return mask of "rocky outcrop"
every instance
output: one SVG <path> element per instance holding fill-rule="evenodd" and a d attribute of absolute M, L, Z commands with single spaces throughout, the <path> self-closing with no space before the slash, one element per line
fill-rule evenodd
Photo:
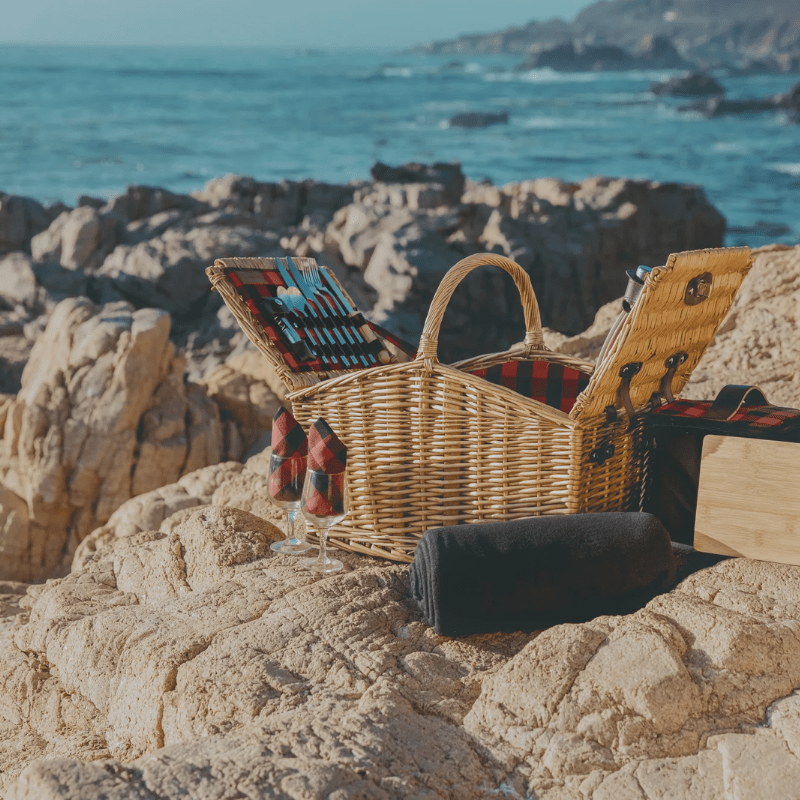
<path fill-rule="evenodd" d="M 448 121 L 449 127 L 475 128 L 479 128 L 508 123 L 509 119 L 509 115 L 507 111 L 495 113 L 493 112 L 464 112 L 453 115 Z"/>
<path fill-rule="evenodd" d="M 793 797 L 800 777 L 800 625 L 800 568 L 737 559 L 697 572 L 635 614 L 553 627 L 545 631 L 452 639 L 436 636 L 409 602 L 406 567 L 344 553 L 345 572 L 319 580 L 268 548 L 282 533 L 265 516 L 263 461 L 205 469 L 134 503 L 139 511 L 116 515 L 116 536 L 100 537 L 68 577 L 21 592 L 18 584 L 0 584 L 0 781 L 8 800 L 204 796 L 212 782 L 217 797 L 238 794 L 295 798 L 515 797 L 661 800 L 668 797 Z"/>
<path fill-rule="evenodd" d="M 537 287 L 546 324 L 570 334 L 586 328 L 598 306 L 617 295 L 620 274 L 640 263 L 658 263 L 671 251 L 721 244 L 725 222 L 696 187 L 596 178 L 577 184 L 541 179 L 498 187 L 467 182 L 458 163 L 385 165 L 374 164 L 371 182 L 339 186 L 311 181 L 267 183 L 238 175 L 215 179 L 193 197 L 138 185 L 105 204 L 89 199 L 74 209 L 61 209 L 51 223 L 0 262 L 0 274 L 14 277 L 0 286 L 0 331 L 32 342 L 58 301 L 81 294 L 98 304 L 127 301 L 137 308 L 161 308 L 172 315 L 171 339 L 187 355 L 191 380 L 201 380 L 246 345 L 234 319 L 222 309 L 221 299 L 212 293 L 204 271 L 219 256 L 311 255 L 333 269 L 360 309 L 406 339 L 416 342 L 435 289 L 445 271 L 466 254 L 482 250 L 501 252 L 519 260 Z M 442 358 L 447 360 L 509 345 L 509 328 L 522 323 L 517 298 L 501 276 L 485 273 L 455 295 L 450 326 L 469 323 L 470 336 L 457 341 L 444 332 Z M 19 370 L 13 366 L 0 390 L 19 390 Z"/>
<path fill-rule="evenodd" d="M 225 450 L 229 458 L 249 457 L 269 446 L 272 418 L 285 398 L 287 390 L 267 360 L 258 351 L 246 350 L 229 358 L 200 379 L 200 384 L 217 404 L 220 410 L 225 438 Z"/>
<path fill-rule="evenodd" d="M 657 96 L 698 96 L 721 95 L 725 93 L 724 87 L 713 77 L 704 73 L 693 72 L 687 75 L 683 75 L 667 79 L 663 81 L 651 84 L 650 91 Z"/>
<path fill-rule="evenodd" d="M 361 292 L 375 319 L 405 338 L 416 342 L 436 288 L 447 270 L 464 255 L 478 251 L 496 251 L 515 259 L 530 274 L 545 324 L 563 332 L 582 331 L 591 321 L 595 309 L 618 294 L 622 272 L 641 263 L 662 263 L 670 251 L 696 248 L 701 242 L 721 244 L 725 223 L 697 188 L 594 177 L 577 184 L 545 178 L 498 187 L 469 183 L 457 208 L 413 206 L 403 185 L 377 183 L 356 193 L 354 203 L 340 210 L 322 235 L 312 240 L 311 252 L 323 251 L 320 257 L 356 269 L 374 292 L 373 299 Z M 522 329 L 522 314 L 515 289 L 498 270 L 486 270 L 471 278 L 454 295 L 440 337 L 442 361 L 506 348 Z"/>
<path fill-rule="evenodd" d="M 800 123 L 800 84 L 797 84 L 785 93 L 765 98 L 751 98 L 731 99 L 721 96 L 717 96 L 682 107 L 681 110 L 699 111 L 706 116 L 711 117 L 736 114 L 741 115 L 769 112 L 784 112 L 787 122 Z"/>
<path fill-rule="evenodd" d="M 735 70 L 755 70 L 778 72 L 800 72 L 800 22 L 794 0 L 777 0 L 766 6 L 755 6 L 746 0 L 727 0 L 723 2 L 676 0 L 664 3 L 653 3 L 648 0 L 611 0 L 592 4 L 580 12 L 571 23 L 562 20 L 532 21 L 526 25 L 492 33 L 463 36 L 453 40 L 433 42 L 417 49 L 423 52 L 438 53 L 478 54 L 503 52 L 525 54 L 530 58 L 548 52 L 561 55 L 550 65 L 567 69 L 624 68 L 634 59 L 649 55 L 652 68 L 683 68 L 690 64 L 698 68 L 724 67 Z M 588 60 L 581 66 L 561 48 L 589 49 L 612 47 L 607 56 Z"/>
<path fill-rule="evenodd" d="M 185 361 L 175 357 L 175 347 L 169 342 L 170 318 L 165 312 L 151 309 L 135 310 L 124 302 L 97 307 L 84 297 L 61 301 L 32 349 L 17 397 L 2 406 L 0 449 L 0 579 L 41 580 L 68 564 L 77 543 L 112 514 L 126 499 L 175 480 L 181 475 L 222 459 L 222 439 L 217 407 L 199 386 L 184 384 Z"/>
<path fill-rule="evenodd" d="M 0 256 L 13 251 L 29 249 L 31 238 L 49 226 L 50 222 L 46 209 L 39 203 L 31 198 L 21 197 L 0 192 Z"/>

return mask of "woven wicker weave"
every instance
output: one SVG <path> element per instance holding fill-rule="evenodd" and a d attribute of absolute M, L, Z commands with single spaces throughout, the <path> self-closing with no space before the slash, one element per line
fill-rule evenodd
<path fill-rule="evenodd" d="M 468 373 L 514 359 L 548 360 L 591 373 L 591 363 L 549 351 L 544 347 L 538 306 L 527 274 L 514 261 L 492 254 L 476 254 L 458 263 L 447 273 L 433 299 L 415 361 L 360 370 L 313 382 L 316 376 L 284 375 L 270 348 L 246 322 L 247 315 L 225 289 L 224 276 L 210 268 L 209 275 L 254 343 L 268 356 L 290 388 L 294 414 L 305 428 L 322 415 L 347 444 L 350 511 L 344 522 L 330 530 L 331 543 L 343 549 L 409 562 L 419 538 L 431 527 L 468 522 L 506 520 L 536 515 L 638 509 L 643 457 L 642 422 L 665 373 L 664 360 L 679 351 L 688 354 L 672 383 L 675 393 L 683 387 L 730 306 L 752 260 L 747 248 L 673 254 L 664 267 L 654 269 L 610 352 L 569 414 Z M 523 343 L 506 351 L 446 366 L 437 360 L 437 338 L 445 309 L 455 288 L 472 269 L 485 264 L 499 266 L 511 275 L 520 293 L 527 327 Z M 712 296 L 695 306 L 683 303 L 688 281 L 705 271 L 713 274 Z M 619 370 L 637 360 L 643 366 L 629 386 L 635 413 L 630 420 L 621 408 Z"/>

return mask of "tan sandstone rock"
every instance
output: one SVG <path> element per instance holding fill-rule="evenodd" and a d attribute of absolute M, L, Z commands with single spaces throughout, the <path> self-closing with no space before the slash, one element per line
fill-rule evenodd
<path fill-rule="evenodd" d="M 221 434 L 216 406 L 199 387 L 186 386 L 183 381 L 184 363 L 174 357 L 174 347 L 168 340 L 170 320 L 166 312 L 146 309 L 135 311 L 125 303 L 96 306 L 84 298 L 64 300 L 54 311 L 43 334 L 37 340 L 23 374 L 21 391 L 4 410 L 5 423 L 0 441 L 0 515 L 8 537 L 0 538 L 0 577 L 30 580 L 42 579 L 70 561 L 75 545 L 130 497 L 174 481 L 181 475 L 221 459 Z M 27 522 L 23 518 L 20 503 L 27 508 Z"/>
<path fill-rule="evenodd" d="M 124 505 L 67 578 L 32 588 L 20 601 L 18 584 L 8 593 L 19 620 L 0 634 L 0 732 L 5 797 L 16 800 L 107 796 L 121 798 L 233 797 L 238 793 L 294 798 L 513 797 L 666 800 L 673 798 L 764 800 L 797 797 L 800 758 L 800 568 L 738 559 L 696 573 L 634 614 L 553 627 L 543 632 L 449 639 L 433 634 L 409 603 L 405 566 L 344 553 L 345 572 L 319 580 L 267 547 L 283 534 L 269 522 L 234 507 L 236 503 L 280 519 L 265 498 L 266 455 L 248 462 L 205 468 Z"/>

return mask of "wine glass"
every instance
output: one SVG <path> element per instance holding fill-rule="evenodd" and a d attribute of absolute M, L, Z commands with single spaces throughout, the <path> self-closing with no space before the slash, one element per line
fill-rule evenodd
<path fill-rule="evenodd" d="M 308 551 L 313 546 L 301 537 L 295 537 L 295 520 L 300 507 L 306 471 L 306 458 L 297 454 L 287 457 L 280 456 L 272 453 L 270 458 L 269 477 L 269 492 L 272 503 L 287 513 L 287 532 L 286 539 L 270 544 L 271 550 L 284 554 L 297 555 Z"/>
<path fill-rule="evenodd" d="M 306 520 L 317 527 L 319 532 L 319 555 L 315 558 L 306 558 L 301 560 L 302 567 L 325 574 L 336 572 L 343 568 L 342 562 L 327 556 L 327 538 L 330 527 L 344 519 L 347 513 L 348 497 L 344 471 L 335 473 L 307 470 L 302 496 L 301 509 Z"/>

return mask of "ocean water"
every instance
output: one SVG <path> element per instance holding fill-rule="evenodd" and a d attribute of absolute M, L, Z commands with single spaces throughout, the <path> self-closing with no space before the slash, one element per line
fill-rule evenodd
<path fill-rule="evenodd" d="M 729 221 L 728 243 L 800 242 L 800 128 L 780 112 L 709 119 L 678 109 L 686 100 L 654 97 L 648 85 L 672 73 L 648 72 L 558 74 L 548 70 L 516 74 L 517 56 L 450 58 L 375 50 L 302 52 L 250 49 L 37 47 L 0 45 L 0 190 L 72 204 L 83 194 L 108 198 L 134 183 L 161 186 L 180 193 L 199 189 L 210 178 L 233 172 L 267 180 L 311 178 L 333 182 L 368 178 L 372 162 L 461 161 L 466 176 L 499 184 L 546 176 L 577 181 L 596 174 L 699 184 Z M 731 97 L 760 97 L 788 90 L 798 76 L 718 77 Z M 447 126 L 448 118 L 461 111 L 509 111 L 510 123 L 471 131 Z"/>

